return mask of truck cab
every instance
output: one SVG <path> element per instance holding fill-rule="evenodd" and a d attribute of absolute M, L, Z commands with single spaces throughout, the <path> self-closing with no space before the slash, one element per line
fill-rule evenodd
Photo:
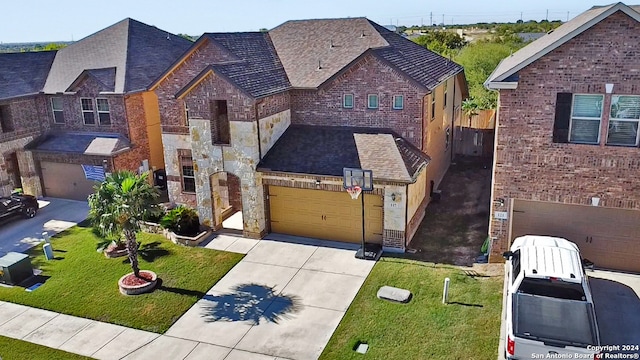
<path fill-rule="evenodd" d="M 591 355 L 597 359 L 597 352 L 591 348 L 600 344 L 592 296 L 587 277 L 584 272 L 578 248 L 575 244 L 565 239 L 547 236 L 527 235 L 515 239 L 509 251 L 504 254 L 507 261 L 507 276 L 505 356 L 509 359 L 552 358 L 562 358 L 559 356 Z"/>

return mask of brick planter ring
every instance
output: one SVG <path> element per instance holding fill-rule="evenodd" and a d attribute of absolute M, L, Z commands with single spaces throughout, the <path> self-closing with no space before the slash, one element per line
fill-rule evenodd
<path fill-rule="evenodd" d="M 137 285 L 126 285 L 123 283 L 124 279 L 133 274 L 133 272 L 127 274 L 121 277 L 118 282 L 119 289 L 122 294 L 127 295 L 136 295 L 148 292 L 152 290 L 156 286 L 157 282 L 157 276 L 154 272 L 147 270 L 141 270 L 140 273 L 151 274 L 152 280 L 145 284 Z"/>

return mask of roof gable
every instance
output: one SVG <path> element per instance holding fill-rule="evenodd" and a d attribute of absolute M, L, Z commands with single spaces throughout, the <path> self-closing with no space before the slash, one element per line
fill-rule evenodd
<path fill-rule="evenodd" d="M 127 18 L 113 25 L 80 40 L 58 51 L 43 89 L 47 93 L 64 92 L 85 70 L 96 69 L 115 68 L 115 80 L 113 91 L 117 93 L 122 93 L 146 89 L 156 77 L 191 45 L 190 41 L 132 19 Z"/>
<path fill-rule="evenodd" d="M 66 91 L 75 91 L 82 83 L 85 79 L 90 78 L 98 84 L 100 91 L 107 92 L 113 92 L 115 87 L 115 80 L 116 70 L 115 66 L 110 68 L 96 69 L 91 69 L 83 71 L 73 83 L 69 87 Z"/>
<path fill-rule="evenodd" d="M 42 91 L 48 73 L 57 51 L 44 51 L 42 52 L 8 53 L 0 53 L 0 99 L 6 99 L 38 93 Z"/>
<path fill-rule="evenodd" d="M 489 88 L 498 89 L 510 85 L 503 85 L 499 82 L 515 82 L 517 78 L 516 74 L 520 70 L 554 50 L 618 11 L 621 11 L 637 21 L 640 21 L 640 6 L 628 6 L 622 3 L 617 3 L 611 5 L 594 7 L 586 11 L 560 26 L 553 31 L 519 50 L 507 58 L 503 59 L 486 81 L 485 86 Z"/>

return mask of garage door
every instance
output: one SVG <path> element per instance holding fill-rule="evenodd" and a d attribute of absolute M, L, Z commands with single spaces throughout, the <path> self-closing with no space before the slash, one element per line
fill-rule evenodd
<path fill-rule="evenodd" d="M 511 238 L 528 234 L 559 236 L 570 240 L 576 243 L 580 249 L 583 257 L 593 261 L 597 267 L 629 271 L 640 272 L 640 211 L 600 207 L 543 202 L 515 200 L 513 208 Z"/>
<path fill-rule="evenodd" d="M 93 187 L 96 183 L 95 181 L 87 180 L 81 165 L 73 164 L 46 162 L 41 162 L 41 166 L 44 189 L 45 196 L 52 197 L 86 201 L 88 195 L 94 192 Z"/>
<path fill-rule="evenodd" d="M 347 242 L 360 243 L 362 239 L 362 213 L 360 200 L 352 200 L 347 192 L 335 192 L 270 186 L 269 195 L 271 226 L 271 232 L 307 237 Z M 382 196 L 377 195 L 365 195 L 365 212 L 366 242 L 382 244 L 383 212 Z"/>

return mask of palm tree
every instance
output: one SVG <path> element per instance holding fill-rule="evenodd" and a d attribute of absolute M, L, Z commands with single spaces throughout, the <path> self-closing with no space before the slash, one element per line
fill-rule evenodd
<path fill-rule="evenodd" d="M 96 192 L 88 197 L 90 209 L 89 216 L 95 226 L 103 236 L 119 239 L 123 236 L 125 240 L 130 263 L 135 276 L 139 278 L 138 255 L 138 245 L 136 241 L 136 235 L 140 230 L 140 222 L 157 209 L 158 191 L 149 183 L 147 174 L 137 175 L 128 171 L 122 171 L 111 174 L 99 185 L 95 187 Z"/>
<path fill-rule="evenodd" d="M 471 123 L 472 119 L 473 116 L 478 115 L 479 106 L 475 100 L 473 99 L 467 99 L 462 102 L 462 109 L 464 114 L 468 117 L 469 121 L 469 127 L 471 127 Z"/>

